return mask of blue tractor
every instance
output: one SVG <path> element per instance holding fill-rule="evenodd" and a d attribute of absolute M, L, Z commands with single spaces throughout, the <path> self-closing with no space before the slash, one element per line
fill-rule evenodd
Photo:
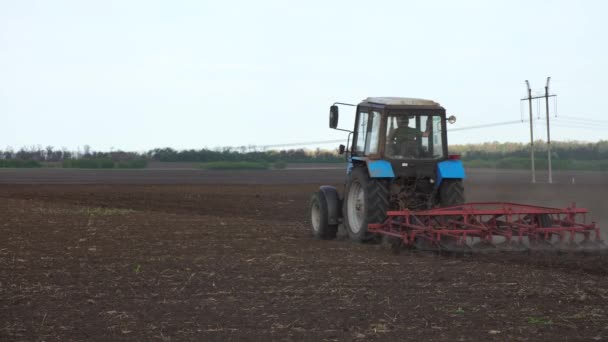
<path fill-rule="evenodd" d="M 447 118 L 445 109 L 434 101 L 421 99 L 392 97 L 370 97 L 356 105 L 336 103 L 330 107 L 330 128 L 349 132 L 347 143 L 348 148 L 340 144 L 340 154 L 346 153 L 347 167 L 345 187 L 341 197 L 334 186 L 323 186 L 312 196 L 310 204 L 310 217 L 314 237 L 321 239 L 332 239 L 336 237 L 339 224 L 343 224 L 351 240 L 359 242 L 378 241 L 379 236 L 368 231 L 368 224 L 383 223 L 387 216 L 387 210 L 422 210 L 462 204 L 465 200 L 463 182 L 465 171 L 459 157 L 448 155 L 446 124 L 455 122 L 454 115 Z M 339 114 L 338 105 L 356 106 L 356 117 L 353 131 L 337 128 Z"/>

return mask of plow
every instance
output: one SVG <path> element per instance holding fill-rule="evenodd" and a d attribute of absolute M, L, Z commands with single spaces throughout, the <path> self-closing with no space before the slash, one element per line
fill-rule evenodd
<path fill-rule="evenodd" d="M 467 204 L 421 211 L 388 211 L 386 220 L 381 223 L 369 224 L 368 229 L 371 233 L 387 236 L 394 251 L 398 252 L 401 247 L 410 247 L 429 251 L 471 253 L 475 251 L 509 251 L 554 250 L 559 252 L 574 251 L 594 251 L 603 249 L 604 245 L 601 239 L 600 231 L 595 222 L 588 223 L 586 219 L 587 209 L 577 208 L 574 204 L 570 207 L 561 209 L 511 203 L 467 203 Z"/>
<path fill-rule="evenodd" d="M 587 221 L 588 210 L 573 205 L 566 208 L 553 208 L 524 204 L 496 202 L 486 203 L 466 203 L 464 184 L 466 173 L 459 155 L 449 154 L 447 144 L 447 123 L 453 124 L 457 119 L 453 116 L 447 117 L 445 109 L 433 100 L 393 97 L 374 97 L 366 99 L 357 105 L 337 102 L 330 107 L 329 128 L 349 132 L 347 145 L 339 145 L 339 154 L 346 154 L 346 179 L 342 194 L 333 186 L 322 186 L 312 197 L 310 203 L 310 215 L 313 236 L 320 239 L 332 239 L 336 237 L 339 225 L 343 226 L 351 240 L 362 243 L 368 242 L 389 241 L 394 251 L 409 248 L 431 251 L 466 253 L 478 251 L 512 251 L 517 252 L 537 250 L 570 251 L 590 251 L 605 250 L 597 223 Z M 339 105 L 356 107 L 354 130 L 338 128 Z"/>

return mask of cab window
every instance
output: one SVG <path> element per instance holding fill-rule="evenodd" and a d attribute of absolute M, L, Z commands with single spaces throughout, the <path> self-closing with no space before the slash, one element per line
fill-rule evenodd
<path fill-rule="evenodd" d="M 393 114 L 389 115 L 387 119 L 387 131 L 385 153 L 388 157 L 398 159 L 438 159 L 443 157 L 443 126 L 441 117 L 438 115 L 410 112 Z"/>
<path fill-rule="evenodd" d="M 355 151 L 363 155 L 378 154 L 379 145 L 381 117 L 380 112 L 376 111 L 371 111 L 371 115 L 367 110 L 359 112 L 359 115 L 357 127 L 357 133 Z"/>

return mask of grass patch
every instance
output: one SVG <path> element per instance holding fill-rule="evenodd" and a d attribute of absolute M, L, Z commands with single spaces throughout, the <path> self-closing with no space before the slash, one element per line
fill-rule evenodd
<path fill-rule="evenodd" d="M 207 170 L 264 170 L 269 169 L 271 165 L 266 162 L 257 162 L 237 161 L 233 162 L 227 161 L 219 161 L 217 162 L 209 162 L 201 164 L 200 167 Z"/>
<path fill-rule="evenodd" d="M 114 168 L 114 162 L 109 159 L 71 159 L 67 160 L 64 160 L 62 164 L 62 168 L 73 168 L 94 169 L 109 169 Z"/>
<path fill-rule="evenodd" d="M 286 162 L 278 161 L 280 162 L 276 162 L 273 164 L 273 168 L 276 169 L 285 169 L 287 167 L 287 163 Z"/>
<path fill-rule="evenodd" d="M 36 213 L 47 215 L 78 215 L 101 216 L 106 216 L 127 215 L 133 213 L 134 211 L 130 209 L 115 208 L 93 207 L 85 207 L 63 208 L 58 208 L 38 207 L 31 209 Z"/>
<path fill-rule="evenodd" d="M 32 160 L 8 159 L 3 159 L 1 160 L 0 161 L 0 168 L 39 168 L 43 166 L 40 162 Z"/>
<path fill-rule="evenodd" d="M 115 163 L 115 167 L 121 169 L 139 169 L 147 167 L 147 160 L 141 160 L 121 161 Z"/>
<path fill-rule="evenodd" d="M 143 160 L 139 160 L 123 161 L 115 162 L 110 159 L 70 159 L 68 160 L 64 160 L 62 164 L 62 168 L 70 168 L 93 169 L 111 169 L 115 168 L 124 169 L 139 169 L 147 167 L 147 161 L 142 159 Z"/>
<path fill-rule="evenodd" d="M 552 325 L 553 323 L 554 322 L 550 319 L 539 317 L 528 317 L 528 322 L 529 324 L 540 325 Z"/>

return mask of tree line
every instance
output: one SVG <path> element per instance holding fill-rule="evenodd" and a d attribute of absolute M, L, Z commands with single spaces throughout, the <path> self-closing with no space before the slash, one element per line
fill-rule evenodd
<path fill-rule="evenodd" d="M 144 152 L 112 151 L 94 151 L 89 145 L 84 145 L 81 149 L 71 151 L 64 148 L 58 149 L 49 146 L 45 147 L 37 146 L 24 147 L 16 151 L 10 148 L 0 150 L 0 160 L 23 160 L 43 162 L 62 162 L 67 160 L 90 159 L 98 159 L 111 160 L 116 162 L 140 160 L 168 162 L 216 162 L 220 161 L 285 162 L 297 163 L 302 162 L 344 162 L 344 156 L 338 154 L 337 150 L 316 150 L 298 149 L 258 151 L 250 148 L 237 148 L 227 147 L 211 149 L 206 148 L 177 150 L 169 147 L 157 148 Z M 529 145 L 524 143 L 512 143 L 489 142 L 477 144 L 455 145 L 450 146 L 449 150 L 451 154 L 461 154 L 463 160 L 496 160 L 506 158 L 525 158 L 529 156 Z M 608 160 L 608 139 L 597 142 L 580 142 L 572 141 L 564 142 L 556 141 L 552 143 L 552 157 L 556 159 L 571 160 Z M 547 152 L 547 145 L 539 140 L 535 145 L 535 151 L 542 154 Z"/>
<path fill-rule="evenodd" d="M 282 162 L 339 162 L 344 161 L 344 156 L 339 155 L 337 151 L 331 151 L 318 149 L 312 150 L 298 149 L 259 151 L 228 147 L 213 149 L 193 149 L 177 150 L 169 147 L 153 149 L 145 152 L 105 151 L 94 151 L 86 145 L 81 149 L 74 151 L 70 151 L 64 148 L 56 149 L 51 146 L 43 148 L 39 146 L 24 147 L 16 151 L 10 148 L 0 150 L 0 160 L 28 160 L 42 162 L 62 162 L 67 160 L 88 159 L 99 159 L 117 161 L 127 161 L 140 160 L 170 162 L 212 162 L 223 161 Z"/>
<path fill-rule="evenodd" d="M 499 142 L 487 142 L 478 144 L 455 145 L 449 146 L 450 153 L 461 154 L 463 160 L 493 160 L 507 158 L 529 158 L 530 152 L 530 145 L 525 143 Z M 556 141 L 551 143 L 552 158 L 566 160 L 608 160 L 608 140 L 602 140 L 598 142 Z M 534 147 L 535 152 L 546 155 L 548 148 L 546 143 L 540 140 L 535 142 Z"/>

